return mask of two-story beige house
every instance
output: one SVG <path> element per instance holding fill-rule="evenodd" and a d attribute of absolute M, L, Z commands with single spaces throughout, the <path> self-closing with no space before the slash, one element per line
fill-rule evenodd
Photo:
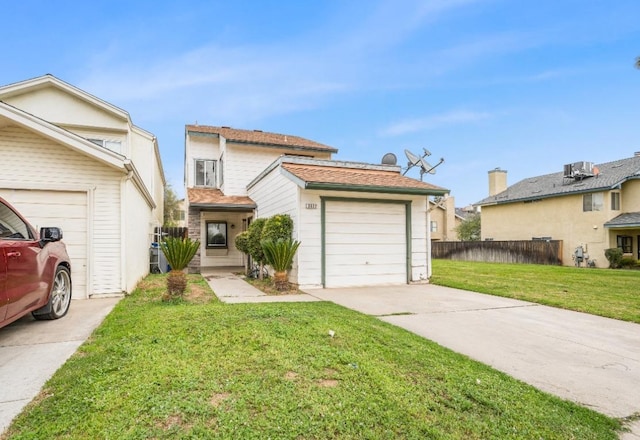
<path fill-rule="evenodd" d="M 40 77 L 0 87 L 0 194 L 25 215 L 34 227 L 57 226 L 62 228 L 72 266 L 73 298 L 87 298 L 92 296 L 117 295 L 131 291 L 142 277 L 149 273 L 149 248 L 152 241 L 154 227 L 162 225 L 165 180 L 156 139 L 154 135 L 134 125 L 127 112 L 51 75 Z"/>
<path fill-rule="evenodd" d="M 596 165 L 589 162 L 579 162 L 565 165 L 560 172 L 525 179 L 511 186 L 506 185 L 507 172 L 498 168 L 489 172 L 490 196 L 477 203 L 482 208 L 482 240 L 530 240 L 534 238 L 546 238 L 563 241 L 563 265 L 572 265 L 575 251 L 579 246 L 598 267 L 607 267 L 608 263 L 604 255 L 605 248 L 621 247 L 625 255 L 640 259 L 640 152 L 632 157 Z"/>
<path fill-rule="evenodd" d="M 203 267 L 242 266 L 244 257 L 235 247 L 235 237 L 249 226 L 252 219 L 284 213 L 292 217 L 294 224 L 294 239 L 301 241 L 290 279 L 304 287 L 329 287 L 407 283 L 428 279 L 428 196 L 441 196 L 447 193 L 445 189 L 401 175 L 401 167 L 331 160 L 336 148 L 296 136 L 212 126 L 186 125 L 185 176 L 189 235 L 201 241 L 201 248 L 191 264 L 190 271 L 200 271 Z"/>

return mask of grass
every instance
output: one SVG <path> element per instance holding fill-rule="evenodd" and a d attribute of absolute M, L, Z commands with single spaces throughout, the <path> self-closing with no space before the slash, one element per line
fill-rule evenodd
<path fill-rule="evenodd" d="M 521 264 L 508 264 L 439 260 L 433 260 L 433 270 L 432 283 L 450 287 L 519 299 L 631 322 L 640 323 L 640 271 L 599 269 Z"/>
<path fill-rule="evenodd" d="M 200 276 L 189 276 L 189 296 L 171 303 L 161 301 L 165 279 L 163 275 L 152 275 L 131 295 L 121 301 L 93 335 L 48 382 L 39 396 L 14 422 L 4 439 L 29 439 L 299 439 L 616 439 L 620 422 L 567 401 L 563 401 L 422 338 L 374 318 L 327 302 L 224 305 L 215 299 Z"/>

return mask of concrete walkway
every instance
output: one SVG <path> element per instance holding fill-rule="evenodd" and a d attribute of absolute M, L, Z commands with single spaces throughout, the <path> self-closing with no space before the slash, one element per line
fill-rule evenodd
<path fill-rule="evenodd" d="M 109 298 L 107 299 L 73 300 L 68 314 L 59 320 L 49 321 L 36 321 L 28 315 L 6 327 L 0 329 L 0 433 L 7 429 L 11 422 L 32 399 L 36 397 L 45 383 L 91 334 L 121 298 Z"/>
<path fill-rule="evenodd" d="M 321 300 L 308 294 L 288 295 L 268 295 L 251 285 L 236 274 L 242 272 L 244 268 L 202 268 L 202 274 L 216 295 L 222 302 L 229 303 L 253 303 L 276 302 L 306 302 L 321 301 Z"/>
<path fill-rule="evenodd" d="M 640 415 L 640 325 L 526 302 L 432 285 L 403 286 L 308 290 L 312 295 L 379 318 L 410 331 L 495 368 L 547 392 L 617 418 Z M 633 432 L 623 434 L 622 439 L 640 440 L 640 421 L 635 421 L 630 427 Z"/>

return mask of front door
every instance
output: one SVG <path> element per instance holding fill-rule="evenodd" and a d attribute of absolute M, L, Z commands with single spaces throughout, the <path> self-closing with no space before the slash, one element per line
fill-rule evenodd
<path fill-rule="evenodd" d="M 640 235 L 638 235 L 637 238 L 637 259 L 640 260 Z"/>

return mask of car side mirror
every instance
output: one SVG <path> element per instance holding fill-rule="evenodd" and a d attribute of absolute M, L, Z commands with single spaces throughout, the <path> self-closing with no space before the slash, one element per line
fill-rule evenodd
<path fill-rule="evenodd" d="M 44 227 L 40 229 L 40 238 L 42 242 L 53 242 L 62 240 L 63 236 L 62 230 L 57 227 Z"/>

